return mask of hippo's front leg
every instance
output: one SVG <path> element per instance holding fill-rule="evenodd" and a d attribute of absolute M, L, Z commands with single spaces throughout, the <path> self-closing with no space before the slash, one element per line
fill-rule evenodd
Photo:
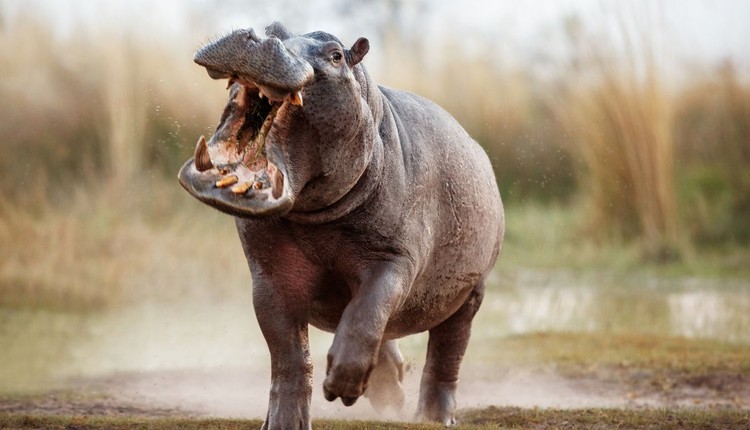
<path fill-rule="evenodd" d="M 406 288 L 411 279 L 408 264 L 401 262 L 379 262 L 365 271 L 359 285 L 353 288 L 351 300 L 344 311 L 337 327 L 333 343 L 328 354 L 327 376 L 323 385 L 325 398 L 331 402 L 340 396 L 345 405 L 350 406 L 365 392 L 369 375 L 375 363 L 386 326 L 392 314 L 401 306 Z"/>
<path fill-rule="evenodd" d="M 311 429 L 310 410 L 312 387 L 312 365 L 309 354 L 308 331 L 308 323 L 306 319 L 306 310 L 294 306 L 304 306 L 304 302 L 296 300 L 292 303 L 283 296 L 282 290 L 261 279 L 253 279 L 253 302 L 259 325 L 266 340 L 271 355 L 272 377 L 268 411 L 262 430 Z"/>

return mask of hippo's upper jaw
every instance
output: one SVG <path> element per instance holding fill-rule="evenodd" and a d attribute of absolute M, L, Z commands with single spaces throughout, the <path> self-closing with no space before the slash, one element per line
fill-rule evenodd
<path fill-rule="evenodd" d="M 278 95 L 294 93 L 302 88 L 312 77 L 314 72 L 312 66 L 303 58 L 290 52 L 278 36 L 289 37 L 290 34 L 277 35 L 265 39 L 259 38 L 251 28 L 247 30 L 237 30 L 204 46 L 196 52 L 194 59 L 196 63 L 206 68 L 210 77 L 214 79 L 236 79 L 240 77 L 245 78 L 254 85 L 266 89 L 273 89 Z M 280 24 L 270 30 L 280 29 Z M 267 90 L 266 95 L 272 96 Z"/>

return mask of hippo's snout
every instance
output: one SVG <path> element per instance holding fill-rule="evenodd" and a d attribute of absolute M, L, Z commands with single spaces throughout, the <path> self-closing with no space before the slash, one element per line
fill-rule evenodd
<path fill-rule="evenodd" d="M 313 68 L 306 60 L 288 51 L 281 40 L 276 37 L 262 39 L 251 30 L 237 30 L 224 37 L 207 44 L 197 51 L 194 58 L 196 63 L 206 68 L 210 78 L 217 79 L 243 80 L 268 89 L 268 92 L 293 93 L 297 92 L 309 82 L 313 75 Z"/>

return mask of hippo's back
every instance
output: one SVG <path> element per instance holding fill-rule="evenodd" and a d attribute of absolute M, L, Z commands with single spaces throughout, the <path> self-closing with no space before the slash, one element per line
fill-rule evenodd
<path fill-rule="evenodd" d="M 435 292 L 429 292 L 439 283 L 448 295 L 454 290 L 465 290 L 481 283 L 494 264 L 501 245 L 504 231 L 504 213 L 492 166 L 486 153 L 468 134 L 452 116 L 433 102 L 410 93 L 386 88 L 381 88 L 390 106 L 398 131 L 401 157 L 410 182 L 408 186 L 417 200 L 408 202 L 417 211 L 415 218 L 419 219 L 419 233 L 425 257 L 414 286 L 417 291 L 422 289 L 424 299 Z M 421 306 L 417 297 L 412 306 Z"/>

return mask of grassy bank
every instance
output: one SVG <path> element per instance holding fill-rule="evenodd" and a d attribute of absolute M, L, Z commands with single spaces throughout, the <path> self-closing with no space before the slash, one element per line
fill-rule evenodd
<path fill-rule="evenodd" d="M 492 351 L 491 355 L 474 357 L 478 361 L 485 361 L 500 368 L 518 368 L 519 363 L 535 372 L 551 371 L 584 385 L 595 381 L 602 392 L 622 392 L 634 405 L 651 403 L 676 405 L 750 408 L 750 349 L 745 345 L 735 345 L 716 341 L 679 338 L 637 333 L 537 333 L 494 340 L 483 351 Z"/>

